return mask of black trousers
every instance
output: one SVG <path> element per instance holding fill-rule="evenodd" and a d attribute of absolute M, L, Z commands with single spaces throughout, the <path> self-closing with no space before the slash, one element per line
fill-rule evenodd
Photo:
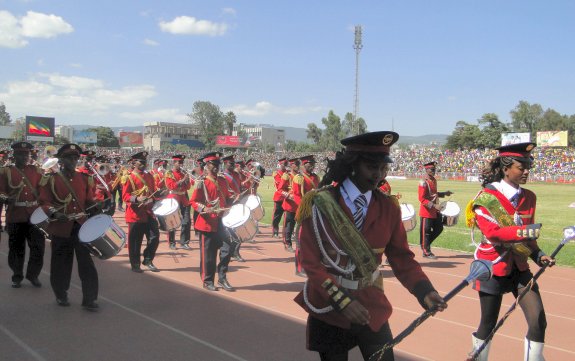
<path fill-rule="evenodd" d="M 204 283 L 213 283 L 215 278 L 215 274 L 217 270 L 219 279 L 225 279 L 229 268 L 230 259 L 235 252 L 235 250 L 237 243 L 233 241 L 228 232 L 221 222 L 221 219 L 216 232 L 200 232 L 200 262 L 201 278 Z M 217 255 L 219 249 L 220 255 L 220 260 L 217 264 Z"/>
<path fill-rule="evenodd" d="M 34 279 L 38 277 L 42 269 L 45 250 L 45 235 L 36 227 L 27 222 L 22 223 L 7 223 L 7 230 L 9 237 L 9 247 L 8 262 L 9 266 L 13 272 L 12 279 L 13 282 L 19 282 L 23 280 L 24 276 L 24 267 L 26 248 L 27 243 L 30 251 L 26 274 L 26 278 L 30 279 Z"/>
<path fill-rule="evenodd" d="M 283 235 L 284 245 L 287 246 L 292 246 L 292 239 L 295 226 L 296 222 L 295 221 L 295 217 L 296 213 L 295 212 L 291 212 L 285 211 L 284 226 Z"/>
<path fill-rule="evenodd" d="M 187 206 L 179 205 L 179 209 L 182 219 L 181 223 L 180 236 L 180 243 L 183 245 L 187 245 L 190 241 L 191 221 L 191 217 L 190 213 L 191 207 Z M 175 230 L 168 232 L 168 238 L 170 244 L 176 244 L 175 235 Z"/>
<path fill-rule="evenodd" d="M 436 218 L 428 218 L 420 217 L 420 244 L 421 248 L 426 255 L 431 253 L 431 243 L 442 233 L 443 229 L 443 220 L 441 214 Z"/>
<path fill-rule="evenodd" d="M 282 217 L 284 213 L 284 211 L 282 207 L 283 201 L 274 201 L 274 211 L 272 221 L 272 230 L 274 235 L 279 233 L 279 225 Z"/>
<path fill-rule="evenodd" d="M 140 222 L 142 223 L 134 222 L 128 223 L 128 238 L 129 248 L 128 246 L 130 263 L 132 267 L 139 267 L 141 262 L 141 250 L 144 234 L 148 241 L 143 253 L 144 261 L 151 261 L 154 259 L 159 243 L 159 230 L 157 220 L 149 217 L 148 222 Z"/>
<path fill-rule="evenodd" d="M 82 290 L 83 298 L 82 303 L 89 303 L 96 300 L 98 296 L 98 274 L 91 255 L 87 247 L 81 244 L 78 237 L 80 227 L 79 223 L 75 223 L 70 237 L 66 238 L 64 237 L 52 236 L 51 249 L 52 249 L 50 282 L 56 298 L 61 299 L 67 299 L 67 292 L 70 285 L 73 263 L 74 254 L 75 254 L 78 266 L 78 271 L 82 286 Z"/>

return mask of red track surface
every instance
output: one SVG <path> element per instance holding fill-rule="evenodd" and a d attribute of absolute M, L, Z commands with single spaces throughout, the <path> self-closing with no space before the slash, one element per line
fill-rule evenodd
<path fill-rule="evenodd" d="M 228 280 L 237 288 L 236 292 L 209 292 L 202 289 L 200 280 L 198 244 L 193 242 L 193 250 L 169 250 L 164 232 L 154 263 L 162 272 L 137 274 L 130 271 L 126 249 L 113 259 L 105 261 L 96 260 L 100 281 L 100 313 L 90 313 L 80 309 L 81 295 L 75 264 L 69 299 L 72 305 L 67 308 L 57 306 L 49 284 L 49 267 L 50 249 L 48 243 L 44 269 L 40 277 L 44 287 L 36 290 L 25 280 L 21 289 L 10 288 L 11 271 L 6 263 L 7 235 L 3 232 L 0 250 L 0 360 L 12 361 L 45 360 L 53 361 L 124 360 L 188 360 L 319 360 L 317 354 L 305 350 L 305 313 L 291 300 L 302 288 L 304 280 L 294 275 L 293 255 L 284 251 L 281 241 L 270 237 L 270 228 L 263 226 L 255 242 L 242 245 L 242 254 L 247 263 L 232 262 Z M 468 287 L 450 302 L 448 310 L 429 319 L 394 349 L 398 361 L 432 360 L 464 360 L 470 349 L 470 333 L 477 327 L 479 316 L 479 303 L 475 292 Z M 570 332 L 575 326 L 575 269 L 555 266 L 543 274 L 539 281 L 548 318 L 547 341 L 544 352 L 547 360 L 575 360 L 575 339 Z M 419 252 L 414 249 L 424 269 L 442 295 L 454 288 L 468 273 L 472 255 L 433 249 L 439 258 L 434 261 L 420 258 Z M 497 333 L 492 346 L 490 360 L 521 360 L 526 325 L 521 311 L 517 310 Z M 399 284 L 390 271 L 384 287 L 395 309 L 390 323 L 396 335 L 423 312 L 413 296 Z M 502 313 L 508 309 L 513 299 L 509 294 L 504 299 Z M 362 360 L 357 349 L 350 353 L 350 360 Z M 123 213 L 117 212 L 115 218 L 117 223 L 124 226 Z"/>

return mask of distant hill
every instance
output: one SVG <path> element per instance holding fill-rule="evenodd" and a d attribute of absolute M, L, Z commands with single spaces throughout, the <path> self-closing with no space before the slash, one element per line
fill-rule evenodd
<path fill-rule="evenodd" d="M 412 136 L 406 136 L 400 135 L 398 142 L 398 144 L 405 144 L 410 145 L 414 144 L 423 145 L 427 145 L 432 143 L 437 144 L 446 144 L 448 135 L 442 134 L 430 134 L 432 135 Z"/>
<path fill-rule="evenodd" d="M 144 131 L 144 126 L 133 126 L 131 127 L 128 126 L 124 127 L 108 127 L 113 130 L 115 135 L 118 135 L 119 131 L 136 132 L 138 131 L 143 133 Z M 86 129 L 95 128 L 99 126 L 89 125 L 70 125 L 74 130 L 79 131 L 81 131 Z"/>

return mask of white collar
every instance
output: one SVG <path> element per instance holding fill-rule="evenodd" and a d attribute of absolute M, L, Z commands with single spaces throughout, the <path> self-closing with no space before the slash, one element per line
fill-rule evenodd
<path fill-rule="evenodd" d="M 351 181 L 349 177 L 342 182 L 342 194 L 344 198 L 348 197 L 348 200 L 352 203 L 356 198 L 362 194 L 354 183 Z M 367 203 L 365 204 L 369 205 L 372 194 L 372 193 L 371 189 L 365 193 L 362 193 L 366 197 Z"/>
<path fill-rule="evenodd" d="M 508 183 L 502 180 L 503 181 L 497 182 L 493 182 L 492 185 L 509 200 L 517 194 L 521 194 L 522 193 L 522 189 L 521 187 L 517 188 L 515 188 Z"/>

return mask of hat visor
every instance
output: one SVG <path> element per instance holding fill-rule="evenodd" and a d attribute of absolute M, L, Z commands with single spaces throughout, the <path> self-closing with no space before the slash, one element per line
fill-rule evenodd
<path fill-rule="evenodd" d="M 382 161 L 385 163 L 393 163 L 393 159 L 387 154 L 383 153 L 361 153 L 361 157 L 362 157 L 370 161 L 376 161 L 380 162 Z"/>

